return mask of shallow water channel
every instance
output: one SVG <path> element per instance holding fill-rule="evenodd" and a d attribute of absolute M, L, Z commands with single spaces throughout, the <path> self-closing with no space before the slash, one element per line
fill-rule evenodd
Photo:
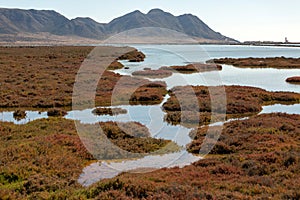
<path fill-rule="evenodd" d="M 144 63 L 133 63 L 123 62 L 129 69 L 116 70 L 119 74 L 130 75 L 135 71 L 141 70 L 146 67 L 157 69 L 164 65 L 184 65 L 188 62 L 202 62 L 210 58 L 227 57 L 225 56 L 238 57 L 248 57 L 246 55 L 257 57 L 278 56 L 285 56 L 295 57 L 300 54 L 300 49 L 296 48 L 284 48 L 268 47 L 268 49 L 247 47 L 213 46 L 202 47 L 190 45 L 181 46 L 179 45 L 167 45 L 163 46 L 135 46 L 140 50 L 146 54 L 147 57 Z M 223 85 L 243 85 L 259 87 L 271 91 L 285 91 L 300 92 L 300 86 L 286 83 L 285 78 L 295 75 L 300 75 L 300 70 L 257 69 L 242 69 L 224 64 L 222 72 L 207 72 L 199 74 L 182 74 L 174 73 L 171 77 L 160 79 L 166 82 L 169 89 L 175 86 L 186 85 L 204 85 L 208 86 Z M 77 120 L 84 124 L 91 124 L 110 121 L 117 122 L 139 122 L 147 127 L 151 133 L 151 137 L 171 140 L 180 146 L 184 147 L 192 141 L 189 135 L 191 129 L 178 125 L 171 125 L 164 121 L 165 114 L 162 109 L 162 104 L 169 98 L 168 94 L 160 105 L 143 106 L 139 105 L 125 105 L 116 107 L 128 110 L 127 114 L 123 114 L 112 116 L 107 115 L 97 116 L 92 113 L 92 109 L 69 111 L 65 117 L 66 119 Z M 177 166 L 182 167 L 190 164 L 202 158 L 201 157 L 190 154 L 184 148 L 178 152 L 170 153 L 163 155 L 151 155 L 138 159 L 133 160 L 111 161 L 100 161 L 92 164 L 84 168 L 82 173 L 78 180 L 82 185 L 87 186 L 105 178 L 111 178 L 123 172 L 144 169 L 134 172 L 143 172 L 154 169 Z M 13 112 L 0 112 L 0 121 L 18 124 L 25 124 L 31 121 L 48 117 L 46 112 L 26 111 L 26 118 L 19 120 L 14 119 Z M 280 112 L 292 114 L 300 114 L 300 104 L 291 105 L 287 105 L 275 104 L 277 105 L 264 106 L 261 113 L 267 113 Z M 219 122 L 210 125 L 223 125 L 225 122 Z M 196 53 L 201 50 L 200 54 Z M 220 49 L 224 49 L 223 53 Z"/>

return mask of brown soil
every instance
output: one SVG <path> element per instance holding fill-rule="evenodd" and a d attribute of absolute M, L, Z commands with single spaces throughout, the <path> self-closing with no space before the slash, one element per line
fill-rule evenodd
<path fill-rule="evenodd" d="M 300 76 L 294 76 L 296 77 L 291 77 L 286 79 L 286 82 L 290 83 L 299 84 L 300 84 Z"/>
<path fill-rule="evenodd" d="M 197 63 L 193 63 L 185 66 L 178 66 L 162 67 L 159 69 L 164 70 L 170 70 L 174 72 L 182 73 L 187 74 L 193 73 L 197 73 L 211 71 L 215 71 L 222 70 L 222 66 L 220 65 L 211 64 Z"/>
<path fill-rule="evenodd" d="M 170 90 L 170 97 L 163 107 L 167 113 L 166 119 L 169 123 L 176 124 L 182 122 L 187 125 L 197 123 L 201 125 L 206 124 L 211 122 L 211 102 L 209 88 L 214 91 L 221 91 L 213 96 L 214 100 L 222 102 L 227 101 L 226 106 L 222 107 L 221 103 L 214 111 L 218 119 L 218 115 L 225 114 L 225 108 L 226 110 L 226 118 L 235 118 L 255 115 L 261 111 L 263 105 L 269 105 L 277 103 L 286 104 L 300 103 L 300 94 L 288 92 L 269 92 L 259 88 L 240 86 L 224 86 L 225 90 L 224 94 L 221 87 L 190 86 L 185 86 L 183 87 L 176 87 Z M 180 103 L 179 102 L 176 96 L 182 97 Z M 219 121 L 216 118 L 212 121 Z M 224 95 L 226 92 L 226 98 Z"/>
<path fill-rule="evenodd" d="M 215 59 L 207 61 L 208 63 L 211 62 L 219 64 L 225 64 L 232 65 L 237 67 L 246 68 L 272 68 L 285 69 L 289 69 L 300 68 L 300 58 L 291 58 L 279 57 L 276 57 L 272 58 L 227 58 Z"/>

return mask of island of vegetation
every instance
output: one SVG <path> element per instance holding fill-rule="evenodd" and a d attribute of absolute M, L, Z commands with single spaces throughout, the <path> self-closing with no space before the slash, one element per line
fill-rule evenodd
<path fill-rule="evenodd" d="M 219 86 L 215 87 L 197 86 L 179 86 L 169 90 L 170 97 L 167 102 L 163 106 L 164 110 L 167 112 L 166 121 L 172 124 L 177 124 L 182 123 L 186 125 L 199 124 L 201 125 L 210 123 L 214 121 L 218 121 L 218 113 L 221 117 L 225 113 L 227 119 L 232 118 L 239 118 L 257 114 L 262 110 L 262 106 L 279 103 L 284 104 L 294 104 L 300 102 L 300 94 L 289 92 L 269 92 L 259 88 L 243 86 L 224 86 L 226 94 L 226 97 Z M 220 106 L 214 109 L 216 119 L 211 120 L 211 98 L 209 90 L 221 91 L 212 97 L 216 100 L 221 100 L 225 98 L 226 104 L 223 108 L 221 103 Z M 178 96 L 183 97 L 180 102 L 177 97 Z M 193 101 L 194 97 L 198 98 Z"/>
<path fill-rule="evenodd" d="M 123 55 L 118 57 L 118 60 L 128 60 L 130 62 L 140 62 L 144 61 L 145 57 L 146 57 L 145 54 L 135 49 L 136 50 L 133 50 Z"/>
<path fill-rule="evenodd" d="M 140 62 L 144 61 L 144 60 L 146 56 L 141 52 L 135 49 L 135 50 L 130 51 L 127 53 L 121 56 L 120 56 L 108 66 L 107 70 L 115 70 L 124 68 L 125 66 L 117 60 L 128 60 L 130 62 Z"/>
<path fill-rule="evenodd" d="M 113 143 L 120 148 L 129 152 L 136 153 L 149 153 L 157 151 L 161 149 L 171 142 L 170 140 L 157 139 L 150 137 L 151 135 L 148 130 L 145 126 L 141 124 L 136 122 L 120 123 L 108 122 L 100 123 L 100 125 L 108 139 Z M 117 157 L 114 154 L 113 158 Z M 175 149 L 178 150 L 179 148 Z"/>
<path fill-rule="evenodd" d="M 159 78 L 164 78 L 168 77 L 172 75 L 172 72 L 169 70 L 158 69 L 158 70 L 145 69 L 142 71 L 136 71 L 132 73 L 132 75 L 137 76 L 139 76 L 149 78 L 154 78 L 152 79 Z"/>
<path fill-rule="evenodd" d="M 176 66 L 162 67 L 159 69 L 164 70 L 170 70 L 174 72 L 186 74 L 195 73 L 205 72 L 210 71 L 215 71 L 222 70 L 222 66 L 220 65 L 213 64 L 197 63 L 193 63 L 183 66 Z"/>
<path fill-rule="evenodd" d="M 47 111 L 47 115 L 50 117 L 62 117 L 66 115 L 67 113 L 66 111 L 61 109 L 56 108 L 52 108 Z"/>
<path fill-rule="evenodd" d="M 113 108 L 99 107 L 101 108 L 97 108 L 92 111 L 93 114 L 98 115 L 110 115 L 110 116 L 122 114 L 126 114 L 127 112 L 127 110 L 126 109 L 118 108 Z"/>
<path fill-rule="evenodd" d="M 296 84 L 300 84 L 300 76 L 293 76 L 295 77 L 290 77 L 286 79 L 286 82 Z"/>
<path fill-rule="evenodd" d="M 13 112 L 13 116 L 15 120 L 16 119 L 18 121 L 26 118 L 26 114 L 27 115 L 25 111 L 23 110 L 17 110 Z"/>
<path fill-rule="evenodd" d="M 227 58 L 213 59 L 206 62 L 208 63 L 212 63 L 223 64 L 232 65 L 236 67 L 245 68 L 268 68 L 287 69 L 291 69 L 300 68 L 300 58 L 288 58 L 284 57 L 264 58 L 255 58 L 249 57 L 251 58 Z"/>
<path fill-rule="evenodd" d="M 118 61 L 116 60 L 114 61 L 108 66 L 107 70 L 115 70 L 124 68 L 124 65 Z"/>

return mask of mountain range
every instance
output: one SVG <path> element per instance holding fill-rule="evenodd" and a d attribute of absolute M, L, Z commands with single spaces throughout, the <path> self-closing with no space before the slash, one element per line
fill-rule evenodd
<path fill-rule="evenodd" d="M 52 36 L 56 36 L 56 38 L 67 37 L 73 37 L 90 39 L 95 40 L 103 40 L 113 35 L 126 31 L 138 28 L 151 27 L 157 27 L 176 31 L 183 33 L 200 41 L 209 42 L 232 43 L 236 43 L 237 41 L 231 38 L 225 36 L 213 30 L 196 16 L 189 14 L 175 16 L 169 13 L 159 9 L 152 9 L 146 14 L 143 13 L 137 10 L 115 19 L 108 23 L 99 23 L 90 18 L 84 18 L 80 17 L 70 20 L 64 16 L 55 11 L 49 10 L 30 10 L 14 9 L 0 8 L 0 39 L 12 42 L 15 40 L 23 40 L 31 36 L 33 41 L 39 35 L 47 34 L 47 38 L 54 38 Z"/>

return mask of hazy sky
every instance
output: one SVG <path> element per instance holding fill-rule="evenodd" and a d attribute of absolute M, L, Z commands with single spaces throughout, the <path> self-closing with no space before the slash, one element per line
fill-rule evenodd
<path fill-rule="evenodd" d="M 177 16 L 186 13 L 190 13 L 196 15 L 213 29 L 218 32 L 241 41 L 250 40 L 266 40 L 283 41 L 286 36 L 291 41 L 296 41 L 300 42 L 300 0 L 233 0 L 189 0 L 187 1 L 177 0 L 106 0 L 108 1 L 100 0 L 19 0 L 0 0 L 0 6 L 8 8 L 18 8 L 27 9 L 31 8 L 38 9 L 47 9 L 56 10 L 68 18 L 83 17 L 90 17 L 99 22 L 108 22 L 115 18 L 135 10 L 139 10 L 146 13 L 153 8 L 160 8 Z"/>

